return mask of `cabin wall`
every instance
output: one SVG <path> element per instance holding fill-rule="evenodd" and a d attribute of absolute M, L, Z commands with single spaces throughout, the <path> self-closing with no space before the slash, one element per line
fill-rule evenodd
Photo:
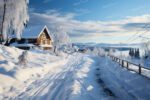
<path fill-rule="evenodd" d="M 37 40 L 37 44 L 40 45 L 52 45 L 52 43 L 51 39 L 48 34 L 46 34 L 45 30 L 39 37 Z"/>

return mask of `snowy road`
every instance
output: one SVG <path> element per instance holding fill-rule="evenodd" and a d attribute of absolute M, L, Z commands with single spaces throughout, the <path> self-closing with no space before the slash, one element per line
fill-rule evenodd
<path fill-rule="evenodd" d="M 68 60 L 66 64 L 64 65 L 60 65 L 56 67 L 43 77 L 35 81 L 27 87 L 26 87 L 25 91 L 19 94 L 19 95 L 11 99 L 20 100 L 84 100 L 91 100 L 106 99 L 110 99 L 110 97 L 105 94 L 96 81 L 95 73 L 96 65 L 96 64 L 93 59 L 81 54 L 79 55 L 73 54 L 75 55 L 70 56 L 67 58 Z"/>

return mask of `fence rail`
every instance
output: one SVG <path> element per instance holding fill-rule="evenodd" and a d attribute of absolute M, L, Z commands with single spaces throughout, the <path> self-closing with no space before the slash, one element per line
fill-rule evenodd
<path fill-rule="evenodd" d="M 120 64 L 118 65 L 121 65 L 123 67 L 127 68 L 127 69 L 135 72 L 150 79 L 150 68 L 143 67 L 141 64 L 136 64 L 126 60 L 121 59 L 117 57 L 109 55 L 112 59 L 114 61 L 118 63 Z"/>

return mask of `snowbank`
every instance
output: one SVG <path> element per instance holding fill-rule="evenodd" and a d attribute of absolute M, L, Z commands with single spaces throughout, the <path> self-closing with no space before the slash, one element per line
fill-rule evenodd
<path fill-rule="evenodd" d="M 14 92 L 21 91 L 22 91 L 29 85 L 34 81 L 39 78 L 42 77 L 46 74 L 51 70 L 54 70 L 54 68 L 61 64 L 61 65 L 65 64 L 67 60 L 66 61 L 63 57 L 59 57 L 43 52 L 33 52 L 28 51 L 27 59 L 28 61 L 26 65 L 22 65 L 17 61 L 19 61 L 18 57 L 23 53 L 23 50 L 18 49 L 14 47 L 10 47 L 0 46 L 0 99 L 7 99 L 16 95 L 18 94 Z"/>

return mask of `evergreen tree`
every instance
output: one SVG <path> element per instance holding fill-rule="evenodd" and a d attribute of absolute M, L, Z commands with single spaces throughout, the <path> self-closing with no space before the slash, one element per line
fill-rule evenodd
<path fill-rule="evenodd" d="M 133 57 L 135 53 L 133 48 L 131 48 L 130 52 L 130 56 Z"/>
<path fill-rule="evenodd" d="M 132 51 L 130 47 L 129 54 L 131 56 Z"/>
<path fill-rule="evenodd" d="M 135 58 L 140 58 L 140 54 L 139 49 L 136 49 L 135 52 Z"/>

